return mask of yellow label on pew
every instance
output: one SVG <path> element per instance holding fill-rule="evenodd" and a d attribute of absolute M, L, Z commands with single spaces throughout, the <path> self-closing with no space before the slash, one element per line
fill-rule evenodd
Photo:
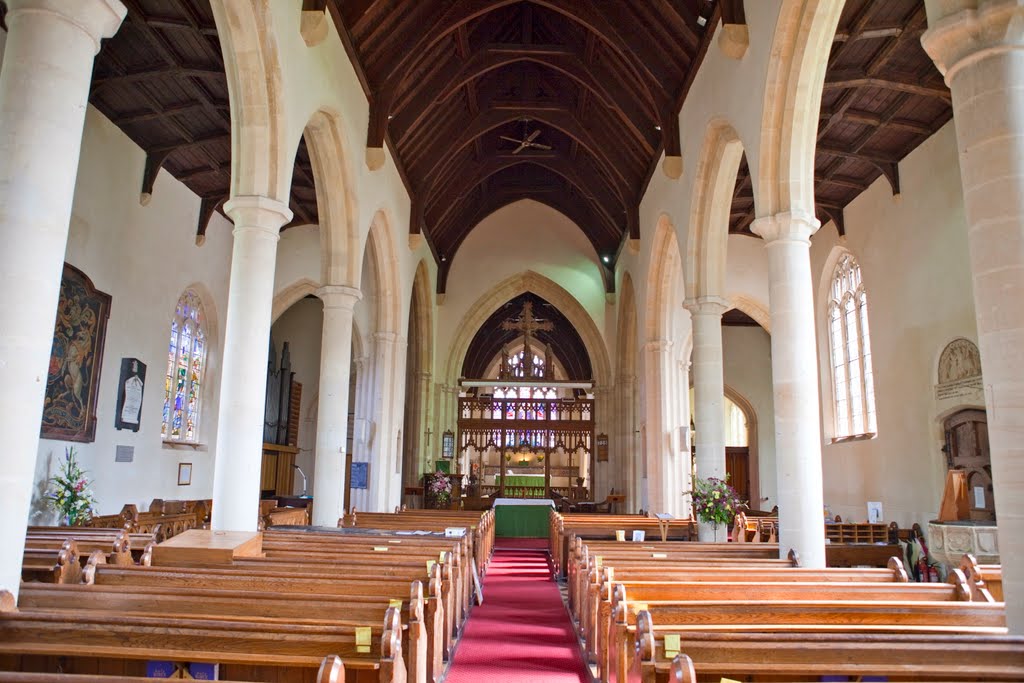
<path fill-rule="evenodd" d="M 373 546 L 373 551 L 378 552 L 386 552 L 390 549 L 386 546 L 375 546 L 374 548 Z"/>
<path fill-rule="evenodd" d="M 655 559 L 665 559 L 667 558 L 667 554 L 665 553 L 652 553 L 652 558 Z"/>
<path fill-rule="evenodd" d="M 440 551 L 439 556 L 439 562 L 443 563 L 445 559 L 445 551 Z"/>
<path fill-rule="evenodd" d="M 664 656 L 667 658 L 674 658 L 680 651 L 680 634 L 665 634 L 664 639 Z"/>
<path fill-rule="evenodd" d="M 401 609 L 403 605 L 403 599 L 391 599 L 389 603 L 389 607 L 393 607 Z"/>
<path fill-rule="evenodd" d="M 389 544 L 401 544 L 403 540 L 399 539 L 395 539 L 393 540 L 388 540 Z"/>
<path fill-rule="evenodd" d="M 432 571 L 434 566 L 437 562 L 434 560 L 428 560 L 426 561 L 426 565 L 428 576 L 432 575 Z"/>
<path fill-rule="evenodd" d="M 647 603 L 635 603 L 633 606 L 635 612 L 639 613 L 641 611 L 649 609 Z"/>
<path fill-rule="evenodd" d="M 369 653 L 371 648 L 371 643 L 372 631 L 371 627 L 356 627 L 355 631 L 356 647 L 358 653 Z"/>
<path fill-rule="evenodd" d="M 655 550 L 655 547 L 653 546 L 641 546 L 642 549 L 651 550 Z"/>
<path fill-rule="evenodd" d="M 740 683 L 740 681 L 736 681 L 735 679 L 724 678 L 724 677 L 720 679 L 719 683 Z"/>
<path fill-rule="evenodd" d="M 595 556 L 594 558 L 595 564 L 598 569 L 600 569 L 602 565 L 603 557 L 601 556 Z"/>

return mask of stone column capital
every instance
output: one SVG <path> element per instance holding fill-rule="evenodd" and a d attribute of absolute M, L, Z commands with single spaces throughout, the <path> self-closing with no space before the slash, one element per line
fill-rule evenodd
<path fill-rule="evenodd" d="M 754 220 L 751 226 L 751 230 L 769 244 L 776 242 L 800 242 L 809 246 L 811 237 L 820 227 L 820 221 L 812 215 L 799 210 L 794 210 L 760 218 Z"/>
<path fill-rule="evenodd" d="M 661 339 L 654 340 L 650 340 L 644 344 L 644 350 L 649 352 L 664 353 L 670 350 L 673 344 L 671 340 Z"/>
<path fill-rule="evenodd" d="M 325 309 L 327 308 L 353 310 L 356 303 L 362 298 L 361 290 L 344 285 L 324 285 L 316 290 L 315 295 L 322 300 Z"/>
<path fill-rule="evenodd" d="M 432 373 L 425 371 L 421 371 L 414 374 L 418 379 L 422 381 L 429 382 L 432 378 Z"/>
<path fill-rule="evenodd" d="M 713 296 L 702 296 L 686 299 L 683 305 L 693 316 L 700 315 L 704 315 L 721 317 L 731 306 L 728 300 L 722 297 Z"/>
<path fill-rule="evenodd" d="M 231 219 L 235 225 L 235 234 L 240 230 L 256 230 L 271 233 L 275 236 L 279 236 L 280 228 L 292 219 L 293 213 L 284 203 L 268 197 L 255 195 L 235 196 L 224 204 L 224 211 Z"/>
<path fill-rule="evenodd" d="M 947 85 L 951 85 L 953 79 L 961 69 L 984 58 L 1012 50 L 1024 50 L 1024 7 L 1019 0 L 992 0 L 982 3 L 954 0 L 943 5 L 933 2 L 928 3 L 930 28 L 921 36 L 922 45 L 943 75 Z"/>
<path fill-rule="evenodd" d="M 17 22 L 20 14 L 50 15 L 53 19 L 67 22 L 84 32 L 95 43 L 94 55 L 99 52 L 101 39 L 112 37 L 118 30 L 127 13 L 127 7 L 119 0 L 76 0 L 72 3 L 65 0 L 7 0 L 8 12 L 6 19 L 7 25 L 13 27 Z"/>

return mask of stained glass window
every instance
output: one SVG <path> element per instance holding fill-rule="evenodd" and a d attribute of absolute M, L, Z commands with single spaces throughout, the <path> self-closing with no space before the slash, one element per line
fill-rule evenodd
<path fill-rule="evenodd" d="M 188 289 L 179 299 L 171 325 L 167 367 L 161 436 L 167 441 L 197 442 L 199 422 L 202 399 L 203 375 L 205 367 L 206 345 L 202 302 L 194 291 Z"/>
<path fill-rule="evenodd" d="M 557 390 L 553 387 L 535 386 L 524 386 L 520 387 L 495 387 L 493 393 L 494 399 L 543 399 L 552 400 L 558 398 Z M 542 404 L 529 409 L 526 404 L 506 404 L 505 413 L 505 419 L 549 419 Z M 520 351 L 508 358 L 508 364 L 511 376 L 517 379 L 524 377 L 523 362 L 524 351 Z M 535 376 L 542 377 L 548 377 L 544 359 L 536 354 L 533 357 L 533 364 L 537 369 Z"/>
<path fill-rule="evenodd" d="M 845 254 L 839 261 L 833 274 L 827 313 L 835 418 L 835 439 L 877 434 L 874 391 L 867 309 L 867 299 L 859 266 L 851 254 Z"/>

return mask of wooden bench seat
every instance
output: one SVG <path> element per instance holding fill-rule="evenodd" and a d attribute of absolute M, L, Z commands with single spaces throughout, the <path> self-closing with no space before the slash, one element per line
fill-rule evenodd
<path fill-rule="evenodd" d="M 646 629 L 637 635 L 637 653 L 629 680 L 644 683 L 697 683 L 701 681 L 717 681 L 724 677 L 747 681 L 818 682 L 825 676 L 850 676 L 852 681 L 864 676 L 883 676 L 892 681 L 1024 681 L 1024 638 L 1015 636 L 989 636 L 926 634 L 853 634 L 831 633 L 809 634 L 755 633 L 679 633 L 681 654 L 664 653 L 664 638 Z"/>
<path fill-rule="evenodd" d="M 349 681 L 374 680 L 383 683 L 405 683 L 407 677 L 401 642 L 401 625 L 398 608 L 388 607 L 382 624 L 370 625 L 370 646 L 363 646 L 359 626 L 276 623 L 270 620 L 171 618 L 165 616 L 113 615 L 99 612 L 59 610 L 55 611 L 14 610 L 12 596 L 5 592 L 0 602 L 0 655 L 14 655 L 14 660 L 26 655 L 48 655 L 95 660 L 182 660 L 220 663 L 224 678 L 234 678 L 232 665 L 266 667 L 275 670 L 274 676 L 305 677 L 299 670 L 319 667 L 327 654 L 336 654 L 343 660 Z M 369 677 L 358 675 L 368 670 L 376 672 Z"/>
<path fill-rule="evenodd" d="M 738 633 L 748 632 L 803 633 L 915 633 L 1005 635 L 1005 607 L 1002 603 L 808 600 L 804 601 L 764 601 L 760 600 L 696 601 L 682 602 L 650 602 L 646 604 L 620 602 L 614 610 L 608 636 L 609 668 L 617 671 L 617 680 L 625 682 L 638 632 L 669 633 L 702 632 Z"/>
<path fill-rule="evenodd" d="M 0 683 L 140 683 L 151 682 L 153 678 L 140 676 L 60 673 L 52 672 L 16 672 L 0 670 Z M 328 655 L 321 663 L 314 683 L 345 683 L 345 673 L 344 664 L 340 658 L 335 655 Z M 240 680 L 232 681 L 220 678 L 221 683 L 244 683 Z"/>
<path fill-rule="evenodd" d="M 345 573 L 314 573 L 298 571 L 243 570 L 239 568 L 146 568 L 102 567 L 94 575 L 95 587 L 124 591 L 131 590 L 157 591 L 161 590 L 184 591 L 201 591 L 205 590 L 259 592 L 286 600 L 294 597 L 301 602 L 308 596 L 334 596 L 361 602 L 364 597 L 374 601 L 379 597 L 404 601 L 402 605 L 409 606 L 410 580 L 419 585 L 418 577 L 353 577 Z M 427 679 L 436 680 L 453 644 L 446 629 L 445 609 L 441 594 L 440 566 L 434 566 L 432 575 L 425 585 L 423 620 L 425 626 Z"/>
<path fill-rule="evenodd" d="M 984 599 L 988 596 L 997 601 L 1003 601 L 1001 565 L 995 564 L 979 564 L 974 556 L 968 553 L 963 556 L 959 568 L 964 574 L 973 593 L 978 596 L 974 599 Z"/>
<path fill-rule="evenodd" d="M 229 620 L 240 619 L 262 623 L 345 625 L 356 627 L 381 623 L 388 608 L 397 606 L 405 617 L 402 624 L 403 650 L 406 654 L 409 680 L 424 683 L 428 680 L 427 645 L 422 584 L 416 581 L 411 584 L 405 600 L 393 600 L 390 594 L 374 594 L 368 590 L 344 594 L 278 594 L 265 591 L 154 587 L 25 585 L 19 595 L 19 609 L 34 611 L 105 612 L 109 614 L 163 616 L 174 618 Z"/>
<path fill-rule="evenodd" d="M 616 582 L 601 598 L 597 606 L 588 605 L 589 612 L 584 615 L 588 624 L 587 651 L 602 669 L 610 665 L 607 635 L 610 631 L 616 608 L 626 601 L 626 595 L 637 606 L 674 603 L 739 601 L 772 602 L 782 601 L 803 602 L 809 601 L 846 602 L 931 602 L 970 601 L 970 592 L 961 574 L 958 583 L 940 584 L 857 582 L 743 582 Z"/>

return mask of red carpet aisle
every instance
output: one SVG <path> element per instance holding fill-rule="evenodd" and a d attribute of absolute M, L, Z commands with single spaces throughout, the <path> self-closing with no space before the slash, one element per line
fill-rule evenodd
<path fill-rule="evenodd" d="M 474 608 L 465 628 L 445 683 L 588 683 L 591 679 L 584 666 L 578 643 L 556 585 L 552 580 L 546 552 L 524 548 L 502 549 L 504 539 L 498 539 L 496 550 L 484 582 L 484 603 Z"/>

